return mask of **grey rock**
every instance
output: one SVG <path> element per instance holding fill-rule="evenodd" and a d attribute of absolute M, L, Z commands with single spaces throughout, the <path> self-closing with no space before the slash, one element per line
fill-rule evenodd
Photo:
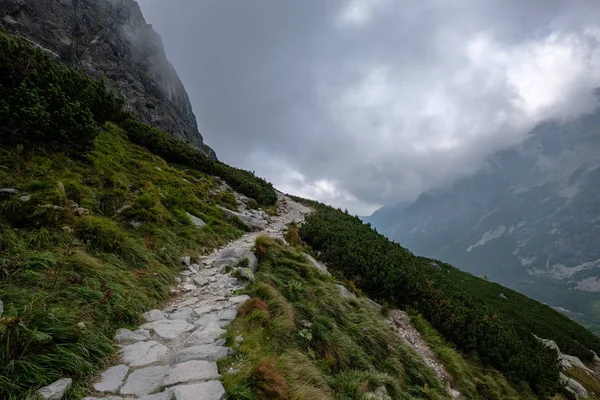
<path fill-rule="evenodd" d="M 244 340 L 243 336 L 241 335 L 239 335 L 234 338 L 234 340 L 235 344 L 240 345 Z"/>
<path fill-rule="evenodd" d="M 149 323 L 142 325 L 141 328 L 153 331 L 160 339 L 168 341 L 175 339 L 185 332 L 189 332 L 197 328 L 194 324 L 189 324 L 186 320 L 177 319 L 175 320 L 162 320 Z"/>
<path fill-rule="evenodd" d="M 239 218 L 242 222 L 246 224 L 255 229 L 261 230 L 265 229 L 268 224 L 266 220 L 253 217 L 249 215 L 240 213 L 233 211 L 221 206 L 219 206 L 225 213 L 228 219 L 231 219 L 235 217 Z"/>
<path fill-rule="evenodd" d="M 438 264 L 434 262 L 430 262 L 430 266 L 436 270 L 441 270 L 441 268 Z"/>
<path fill-rule="evenodd" d="M 224 346 L 226 343 L 226 339 L 224 338 L 222 338 L 215 341 L 214 346 L 220 347 L 218 346 Z"/>
<path fill-rule="evenodd" d="M 213 322 L 214 323 L 218 323 L 219 321 L 218 315 L 215 313 L 212 313 L 208 314 L 204 314 L 199 317 L 194 323 L 195 325 L 200 326 L 205 326 L 209 323 Z"/>
<path fill-rule="evenodd" d="M 31 196 L 29 195 L 26 195 L 19 197 L 19 200 L 23 202 L 29 202 L 31 200 Z"/>
<path fill-rule="evenodd" d="M 217 381 L 209 381 L 200 383 L 185 385 L 181 385 L 173 387 L 176 400 L 224 400 L 226 397 L 226 392 L 221 382 Z"/>
<path fill-rule="evenodd" d="M 500 293 L 499 297 L 503 299 L 507 300 L 507 297 L 502 293 Z"/>
<path fill-rule="evenodd" d="M 193 309 L 198 316 L 202 316 L 203 314 L 210 313 L 217 310 L 220 310 L 228 306 L 230 304 L 227 302 L 211 302 L 213 303 L 208 303 L 200 304 L 198 308 Z"/>
<path fill-rule="evenodd" d="M 228 309 L 224 309 L 219 312 L 218 315 L 219 320 L 224 320 L 231 321 L 235 319 L 237 315 L 237 311 L 236 310 Z"/>
<path fill-rule="evenodd" d="M 229 302 L 234 305 L 240 304 L 245 302 L 250 299 L 250 296 L 246 295 L 240 295 L 238 296 L 234 296 L 230 298 L 229 297 Z"/>
<path fill-rule="evenodd" d="M 114 339 L 117 343 L 122 344 L 129 344 L 150 339 L 150 333 L 146 330 L 138 330 L 133 332 L 127 329 L 123 328 L 122 329 L 118 329 L 115 335 Z"/>
<path fill-rule="evenodd" d="M 356 295 L 353 293 L 347 290 L 343 285 L 337 284 L 336 285 L 340 292 L 340 296 L 344 298 L 356 298 Z"/>
<path fill-rule="evenodd" d="M 0 195 L 4 194 L 8 195 L 11 194 L 15 194 L 19 192 L 19 190 L 14 188 L 0 188 Z"/>
<path fill-rule="evenodd" d="M 186 266 L 190 266 L 191 262 L 191 257 L 189 256 L 184 256 L 179 259 L 180 263 Z"/>
<path fill-rule="evenodd" d="M 130 224 L 133 228 L 138 229 L 141 227 L 142 223 L 139 221 L 130 221 Z"/>
<path fill-rule="evenodd" d="M 190 323 L 194 322 L 195 319 L 196 321 L 196 315 L 192 309 L 188 307 L 182 307 L 184 308 L 180 308 L 171 314 L 167 315 L 167 318 L 171 320 L 184 320 Z"/>
<path fill-rule="evenodd" d="M 388 395 L 387 390 L 385 386 L 379 386 L 375 391 L 367 393 L 364 395 L 364 399 L 375 400 L 392 400 L 392 398 Z"/>
<path fill-rule="evenodd" d="M 58 380 L 53 383 L 38 390 L 37 392 L 43 399 L 48 400 L 60 400 L 66 393 L 70 388 L 72 384 L 72 378 L 64 378 L 59 380 Z"/>
<path fill-rule="evenodd" d="M 191 220 L 192 224 L 199 228 L 201 228 L 207 224 L 201 219 L 187 212 L 186 213 L 186 214 L 189 218 Z"/>
<path fill-rule="evenodd" d="M 203 278 L 197 277 L 193 279 L 194 283 L 199 287 L 203 287 L 207 285 L 209 281 Z"/>
<path fill-rule="evenodd" d="M 110 368 L 105 371 L 101 374 L 100 381 L 94 385 L 94 389 L 98 392 L 105 393 L 103 392 L 115 393 L 119 388 L 121 386 L 126 375 L 129 370 L 128 366 L 122 364 Z"/>
<path fill-rule="evenodd" d="M 30 0 L 10 2 L 0 10 L 0 18 L 10 17 L 11 24 L 2 24 L 12 33 L 26 38 L 55 56 L 60 61 L 71 66 L 80 68 L 96 78 L 104 75 L 109 86 L 122 93 L 127 101 L 127 108 L 143 121 L 164 131 L 202 151 L 211 157 L 216 158 L 214 151 L 203 142 L 188 95 L 177 73 L 166 57 L 161 38 L 145 20 L 140 7 L 135 1 L 92 1 L 83 3 L 80 9 L 75 9 L 75 1 L 61 1 Z M 72 44 L 75 15 L 79 23 L 78 39 L 87 44 L 74 49 Z"/>
<path fill-rule="evenodd" d="M 136 367 L 148 365 L 156 362 L 160 362 L 164 361 L 167 355 L 168 351 L 167 347 L 155 341 L 148 341 L 146 342 L 140 342 L 123 347 L 121 356 L 122 362 L 132 367 Z"/>
<path fill-rule="evenodd" d="M 135 370 L 129 375 L 125 384 L 120 390 L 120 394 L 125 395 L 134 395 L 139 396 L 149 394 L 162 386 L 162 383 L 170 367 L 166 366 L 154 366 Z"/>
<path fill-rule="evenodd" d="M 193 284 L 189 283 L 182 285 L 182 289 L 187 292 L 192 291 L 197 289 L 197 286 Z"/>
<path fill-rule="evenodd" d="M 171 388 L 168 388 L 162 392 L 149 395 L 145 395 L 138 398 L 138 400 L 172 400 L 173 392 Z"/>
<path fill-rule="evenodd" d="M 318 270 L 323 274 L 327 275 L 331 275 L 330 274 L 325 266 L 319 262 L 310 255 L 308 254 L 304 254 L 304 255 L 313 265 Z"/>
<path fill-rule="evenodd" d="M 199 265 L 197 264 L 191 264 L 188 268 L 191 272 L 196 273 L 200 272 L 199 271 Z"/>
<path fill-rule="evenodd" d="M 219 269 L 223 269 L 223 267 L 229 266 L 233 267 L 238 264 L 238 259 L 236 258 L 231 257 L 228 257 L 224 258 L 220 258 L 212 262 L 212 267 L 215 268 Z"/>
<path fill-rule="evenodd" d="M 130 204 L 128 204 L 123 206 L 114 212 L 117 214 L 120 214 L 124 211 L 132 207 L 132 205 Z"/>
<path fill-rule="evenodd" d="M 560 373 L 560 379 L 562 383 L 568 386 L 568 388 L 572 389 L 578 396 L 586 398 L 588 395 L 587 391 L 580 383 L 573 379 L 568 377 L 562 373 Z"/>
<path fill-rule="evenodd" d="M 226 332 L 218 324 L 210 322 L 205 327 L 201 327 L 189 336 L 185 343 L 185 347 L 188 347 L 206 344 L 211 344 L 223 334 Z"/>
<path fill-rule="evenodd" d="M 175 363 L 181 363 L 192 360 L 197 360 L 216 361 L 227 356 L 231 350 L 229 348 L 220 346 L 212 345 L 200 345 L 185 348 L 178 350 L 175 355 Z"/>
<path fill-rule="evenodd" d="M 372 300 L 368 298 L 367 297 L 367 301 L 378 311 L 380 311 L 382 307 L 381 305 Z"/>
<path fill-rule="evenodd" d="M 184 383 L 213 380 L 215 379 L 219 379 L 220 377 L 216 363 L 203 360 L 192 360 L 175 365 L 168 373 L 161 384 L 164 386 L 169 386 Z"/>
<path fill-rule="evenodd" d="M 142 316 L 146 322 L 152 322 L 165 319 L 165 317 L 161 311 L 154 309 L 156 310 L 151 310 L 143 314 L 142 315 Z"/>

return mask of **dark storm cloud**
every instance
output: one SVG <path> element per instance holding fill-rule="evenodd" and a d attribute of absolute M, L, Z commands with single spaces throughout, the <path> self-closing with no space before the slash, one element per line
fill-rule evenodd
<path fill-rule="evenodd" d="M 225 162 L 252 170 L 274 182 L 281 189 L 335 204 L 363 214 L 380 204 L 411 199 L 423 191 L 443 185 L 478 168 L 489 153 L 518 141 L 533 123 L 548 116 L 569 117 L 586 110 L 591 104 L 589 89 L 599 85 L 600 3 L 594 0 L 537 0 L 521 1 L 441 0 L 405 1 L 383 0 L 339 1 L 308 0 L 298 1 L 264 0 L 250 1 L 218 0 L 140 0 L 146 18 L 162 36 L 168 56 L 184 80 L 205 139 Z"/>

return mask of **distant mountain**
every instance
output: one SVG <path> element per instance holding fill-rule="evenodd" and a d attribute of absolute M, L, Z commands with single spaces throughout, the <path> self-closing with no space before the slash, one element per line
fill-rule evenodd
<path fill-rule="evenodd" d="M 486 167 L 476 174 L 458 181 L 450 187 L 424 194 L 411 204 L 383 207 L 365 219 L 381 232 L 416 253 L 446 261 L 472 273 L 502 283 L 550 305 L 566 313 L 597 332 L 600 326 L 600 109 L 593 113 L 568 122 L 546 121 L 535 127 L 521 144 L 495 154 L 487 160 Z"/>
<path fill-rule="evenodd" d="M 129 110 L 135 113 L 141 120 L 174 136 L 216 159 L 214 151 L 204 143 L 186 91 L 177 73 L 166 57 L 161 38 L 146 21 L 137 2 L 133 0 L 5 0 L 0 2 L 0 28 L 27 39 L 51 54 L 58 60 L 71 67 L 80 68 L 96 77 L 104 77 L 109 84 L 125 96 Z"/>

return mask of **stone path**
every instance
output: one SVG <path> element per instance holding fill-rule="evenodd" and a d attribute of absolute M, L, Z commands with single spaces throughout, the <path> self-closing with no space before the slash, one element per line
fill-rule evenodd
<path fill-rule="evenodd" d="M 258 262 L 252 251 L 256 239 L 262 235 L 283 239 L 287 224 L 294 221 L 301 222 L 310 209 L 280 194 L 278 216 L 270 217 L 260 211 L 250 210 L 245 206 L 246 198 L 238 196 L 240 212 L 245 222 L 261 231 L 249 233 L 207 256 L 195 260 L 190 257 L 183 257 L 181 261 L 187 268 L 182 273 L 177 291 L 183 292 L 163 310 L 150 310 L 143 315 L 146 322 L 134 331 L 123 329 L 116 331 L 115 340 L 121 348 L 120 353 L 121 364 L 110 368 L 103 372 L 94 386 L 95 394 L 83 400 L 121 400 L 128 399 L 151 400 L 220 400 L 227 397 L 215 361 L 228 355 L 230 350 L 221 337 L 225 332 L 223 328 L 236 317 L 236 306 L 247 300 L 248 296 L 232 296 L 233 291 L 242 287 L 243 283 L 233 276 L 252 278 Z M 244 258 L 249 259 L 246 266 L 236 267 Z"/>

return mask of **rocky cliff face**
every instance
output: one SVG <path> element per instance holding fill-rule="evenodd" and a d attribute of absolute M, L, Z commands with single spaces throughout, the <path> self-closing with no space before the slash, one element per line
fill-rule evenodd
<path fill-rule="evenodd" d="M 447 188 L 423 195 L 412 204 L 382 208 L 367 219 L 381 232 L 417 253 L 453 263 L 460 268 L 502 283 L 555 307 L 596 330 L 600 330 L 599 296 L 600 290 L 600 185 L 600 110 L 578 119 L 564 123 L 550 121 L 539 124 L 530 134 L 528 139 L 518 146 L 491 156 L 484 170 Z"/>
<path fill-rule="evenodd" d="M 104 76 L 109 84 L 121 92 L 126 98 L 130 109 L 144 121 L 167 132 L 214 157 L 214 151 L 203 142 L 188 96 L 180 79 L 166 57 L 160 37 L 145 20 L 135 0 L 0 0 L 0 25 L 11 33 L 24 37 L 47 50 L 66 64 L 84 69 L 94 76 Z"/>

